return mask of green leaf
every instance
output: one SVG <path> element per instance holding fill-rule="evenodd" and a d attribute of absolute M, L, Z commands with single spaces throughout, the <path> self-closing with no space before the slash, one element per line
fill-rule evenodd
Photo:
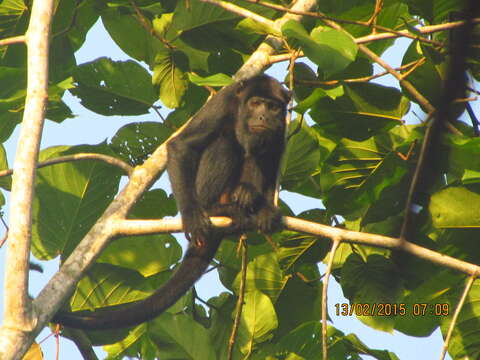
<path fill-rule="evenodd" d="M 286 150 L 283 158 L 281 182 L 283 188 L 294 191 L 304 182 L 308 181 L 308 179 L 318 168 L 322 154 L 329 151 L 324 149 L 330 144 L 320 145 L 316 132 L 309 127 L 303 122 L 300 124 L 296 121 L 290 125 L 289 132 L 292 135 L 288 142 Z"/>
<path fill-rule="evenodd" d="M 358 84 L 344 84 L 343 88 L 345 92 L 344 96 L 338 97 L 334 100 L 329 97 L 324 97 L 319 100 L 312 109 L 310 113 L 313 120 L 319 124 L 322 132 L 331 136 L 340 137 L 344 137 L 359 141 L 364 140 L 383 130 L 387 130 L 396 125 L 400 125 L 402 118 L 409 110 L 409 103 L 407 99 L 403 97 L 397 89 L 372 83 L 360 83 Z"/>
<path fill-rule="evenodd" d="M 254 344 L 266 341 L 272 336 L 272 332 L 277 328 L 278 324 L 276 314 L 272 302 L 269 297 L 257 290 L 249 291 L 245 294 L 245 303 L 242 310 L 239 329 L 239 345 L 243 354 L 249 354 L 252 352 Z"/>
<path fill-rule="evenodd" d="M 358 142 L 342 139 L 335 150 L 325 163 L 321 171 L 320 184 L 325 196 L 324 201 L 329 210 L 344 216 L 353 217 L 365 214 L 367 209 L 385 198 L 391 198 L 392 192 L 397 196 L 395 202 L 381 202 L 385 205 L 375 212 L 385 215 L 381 217 L 371 215 L 377 221 L 382 220 L 386 217 L 396 214 L 403 209 L 404 204 L 398 198 L 405 190 L 401 183 L 409 169 L 409 163 L 399 157 L 397 151 L 406 153 L 411 145 L 408 138 L 412 132 L 412 128 L 396 127 L 388 133 L 374 137 L 362 142 Z"/>
<path fill-rule="evenodd" d="M 429 275 L 428 279 L 406 296 L 401 302 L 405 306 L 406 310 L 405 314 L 401 316 L 397 316 L 395 323 L 395 329 L 411 336 L 428 336 L 438 327 L 440 323 L 447 314 L 442 314 L 442 304 L 446 303 L 448 299 L 445 294 L 458 284 L 459 280 L 461 283 L 462 276 L 451 271 L 447 270 L 441 270 Z M 451 309 L 450 305 L 446 305 Z"/>
<path fill-rule="evenodd" d="M 81 65 L 74 71 L 74 78 L 78 85 L 70 92 L 81 99 L 81 103 L 89 109 L 103 115 L 136 115 L 148 113 L 149 109 L 156 100 L 155 92 L 151 82 L 151 75 L 142 67 L 133 61 L 112 61 L 111 59 L 103 57 L 92 62 Z"/>
<path fill-rule="evenodd" d="M 369 256 L 365 262 L 358 254 L 351 254 L 342 268 L 341 273 L 341 283 L 344 294 L 350 301 L 350 306 L 360 305 L 360 308 L 364 309 L 364 304 L 369 304 L 369 309 L 373 309 L 373 306 L 383 306 L 380 304 L 395 304 L 399 302 L 403 288 L 399 274 L 396 270 L 394 264 L 386 258 L 375 254 Z M 380 316 L 376 311 L 375 314 L 370 313 L 366 314 L 356 314 L 359 319 L 367 325 L 379 330 L 390 332 L 394 329 L 395 316 Z"/>
<path fill-rule="evenodd" d="M 220 7 L 207 3 L 194 1 L 190 3 L 178 2 L 174 14 L 172 21 L 173 25 L 171 31 L 172 33 L 177 34 L 190 30 L 198 28 L 204 25 L 215 23 L 238 18 L 238 16 Z"/>
<path fill-rule="evenodd" d="M 102 214 L 117 192 L 121 173 L 118 169 L 101 161 L 85 160 L 52 165 L 38 170 L 36 194 L 33 204 L 32 251 L 38 259 L 51 259 L 61 254 L 64 260 Z M 111 154 L 103 144 L 98 146 L 54 147 L 43 150 L 40 154 L 40 161 L 55 158 L 61 156 L 83 152 Z"/>
<path fill-rule="evenodd" d="M 3 144 L 0 144 L 0 170 L 6 170 L 9 168 L 8 163 L 7 155 Z M 12 180 L 11 176 L 2 176 L 4 177 L 0 177 L 0 187 L 1 187 L 6 190 L 10 190 L 11 188 L 11 184 Z"/>
<path fill-rule="evenodd" d="M 181 247 L 172 235 L 164 234 L 164 235 L 125 237 L 116 240 L 109 245 L 102 253 L 100 257 L 97 261 L 100 263 L 105 263 L 119 266 L 137 271 L 146 277 L 165 271 L 170 269 L 171 265 L 179 261 L 182 253 Z"/>
<path fill-rule="evenodd" d="M 158 122 L 134 122 L 121 127 L 113 137 L 110 145 L 114 152 L 116 153 L 127 162 L 133 166 L 141 164 L 152 154 L 154 150 L 166 140 L 174 132 L 171 128 Z"/>
<path fill-rule="evenodd" d="M 148 282 L 138 272 L 131 270 L 108 264 L 95 264 L 87 273 L 78 284 L 77 287 L 70 300 L 71 311 L 90 310 L 126 303 L 142 299 L 150 295 L 154 290 Z"/>
<path fill-rule="evenodd" d="M 309 59 L 318 65 L 320 70 L 328 76 L 332 75 L 346 68 L 355 58 L 358 50 L 357 46 L 351 37 L 342 32 L 329 28 L 318 27 L 312 30 L 310 36 L 303 26 L 299 22 L 292 20 L 288 20 L 282 27 L 282 33 L 290 40 L 297 41 Z"/>
<path fill-rule="evenodd" d="M 275 336 L 280 337 L 286 335 L 298 326 L 305 322 L 321 319 L 321 308 L 322 284 L 320 281 L 320 275 L 317 267 L 315 264 L 317 279 L 305 279 L 309 282 L 305 281 L 298 276 L 294 275 L 290 277 L 277 302 L 274 307 L 277 313 L 279 325 Z"/>
<path fill-rule="evenodd" d="M 450 187 L 443 189 L 432 195 L 429 206 L 429 209 L 434 226 L 441 228 L 476 228 L 480 227 L 480 190 L 478 184 L 476 186 L 458 187 Z"/>
<path fill-rule="evenodd" d="M 110 35 L 117 45 L 128 55 L 139 61 L 143 61 L 152 67 L 155 62 L 155 57 L 162 52 L 166 52 L 166 49 L 159 39 L 151 35 L 132 14 L 126 14 L 116 9 L 109 9 L 101 13 L 102 22 Z"/>
<path fill-rule="evenodd" d="M 153 76 L 152 80 L 153 84 L 160 87 L 160 99 L 168 108 L 175 108 L 179 107 L 188 86 L 188 82 L 184 73 L 179 67 L 178 61 L 183 55 L 179 52 L 173 52 L 170 54 L 164 54 L 156 56 Z"/>
<path fill-rule="evenodd" d="M 218 87 L 219 86 L 221 87 L 226 86 L 232 83 L 233 83 L 233 81 L 230 77 L 226 75 L 221 73 L 205 77 L 202 77 L 196 74 L 192 73 L 188 73 L 189 80 L 195 84 L 199 86 L 214 86 Z"/>
<path fill-rule="evenodd" d="M 188 360 L 207 359 L 215 360 L 217 359 L 211 339 L 207 330 L 197 322 L 189 315 L 184 313 L 172 314 L 166 312 L 154 321 L 149 324 L 149 334 L 153 342 L 157 348 L 157 356 L 163 360 L 170 360 L 183 359 Z"/>
<path fill-rule="evenodd" d="M 269 296 L 273 302 L 275 302 L 287 281 L 287 277 L 284 277 L 282 272 L 280 269 L 276 255 L 271 253 L 258 256 L 248 264 L 247 270 L 246 291 L 255 291 L 260 290 Z M 233 284 L 236 293 L 237 293 L 240 285 L 241 277 L 241 273 L 238 274 Z"/>

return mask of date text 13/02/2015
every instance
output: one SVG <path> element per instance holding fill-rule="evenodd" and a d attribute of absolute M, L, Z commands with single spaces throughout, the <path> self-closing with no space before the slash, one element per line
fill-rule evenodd
<path fill-rule="evenodd" d="M 335 314 L 338 316 L 416 316 L 448 316 L 450 311 L 449 303 L 414 303 L 410 304 L 402 303 L 335 303 Z"/>

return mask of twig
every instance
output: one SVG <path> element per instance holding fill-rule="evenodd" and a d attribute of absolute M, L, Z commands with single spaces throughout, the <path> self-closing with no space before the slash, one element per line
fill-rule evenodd
<path fill-rule="evenodd" d="M 333 242 L 327 267 L 323 280 L 322 299 L 322 355 L 323 353 L 322 360 L 328 360 L 328 355 L 327 332 L 327 300 L 328 288 L 329 280 L 333 266 L 333 263 L 337 249 L 341 242 L 341 239 L 333 239 Z"/>
<path fill-rule="evenodd" d="M 295 82 L 300 84 L 313 85 L 325 85 L 329 86 L 334 85 L 341 83 L 350 83 L 367 82 L 381 77 L 390 74 L 387 70 L 373 75 L 357 78 L 346 79 L 338 80 L 330 80 L 326 81 L 316 80 L 296 80 Z M 413 61 L 409 63 L 396 68 L 393 70 L 399 71 L 409 69 L 408 73 L 410 72 L 410 68 L 417 68 L 419 64 L 423 64 L 427 58 L 423 57 L 418 60 Z M 407 78 L 406 72 L 402 76 Z"/>
<path fill-rule="evenodd" d="M 409 30 L 401 30 L 399 31 L 378 25 L 369 24 L 368 22 L 355 21 L 330 17 L 320 12 L 315 12 L 298 10 L 291 8 L 291 9 L 275 4 L 263 1 L 251 0 L 242 0 L 244 1 L 257 4 L 266 7 L 292 14 L 307 16 L 329 21 L 333 21 L 337 23 L 342 23 L 356 25 L 366 27 L 371 27 L 375 29 L 385 31 L 382 33 L 376 33 L 355 39 L 355 42 L 360 43 L 370 42 L 380 40 L 401 37 L 405 37 L 423 42 L 432 44 L 436 46 L 444 46 L 442 43 L 419 36 L 415 34 L 411 34 Z M 458 22 L 444 23 L 444 24 L 421 27 L 415 29 L 422 34 L 429 34 L 435 32 L 447 30 L 465 25 L 465 21 L 456 21 Z M 476 18 L 472 20 L 476 23 L 480 23 L 480 18 Z"/>
<path fill-rule="evenodd" d="M 117 167 L 121 169 L 128 175 L 133 171 L 133 167 L 121 160 L 117 158 L 110 156 L 102 154 L 92 153 L 80 153 L 76 154 L 63 156 L 56 158 L 37 163 L 37 168 L 40 168 L 56 164 L 75 161 L 88 160 L 98 160 Z M 11 175 L 14 173 L 14 169 L 8 169 L 0 171 L 0 177 Z"/>
<path fill-rule="evenodd" d="M 0 46 L 5 46 L 18 43 L 24 43 L 26 42 L 26 38 L 25 35 L 19 35 L 21 36 L 16 36 L 0 40 Z"/>
<path fill-rule="evenodd" d="M 459 302 L 456 308 L 450 323 L 445 339 L 440 357 L 440 360 L 444 360 L 450 343 L 451 337 L 460 313 L 463 306 L 465 302 L 467 296 L 477 276 L 471 275 L 466 285 Z"/>
<path fill-rule="evenodd" d="M 275 22 L 269 19 L 259 15 L 251 11 L 241 7 L 229 2 L 217 0 L 199 0 L 203 2 L 209 3 L 222 8 L 230 12 L 238 15 L 242 17 L 249 18 L 257 22 L 272 28 L 275 29 Z"/>
<path fill-rule="evenodd" d="M 3 214 L 3 212 L 0 216 L 0 220 L 2 224 L 3 224 L 5 228 L 5 232 L 4 236 L 0 240 L 0 249 L 4 245 L 8 237 L 8 233 L 9 229 L 7 224 L 4 219 Z"/>
<path fill-rule="evenodd" d="M 241 250 L 242 263 L 241 264 L 241 280 L 239 288 L 239 295 L 236 306 L 234 323 L 232 329 L 231 335 L 229 341 L 228 351 L 228 355 L 227 360 L 233 360 L 233 352 L 235 340 L 240 322 L 243 305 L 244 301 L 246 280 L 247 266 L 248 262 L 246 236 L 242 235 L 240 238 L 239 243 Z"/>
<path fill-rule="evenodd" d="M 479 121 L 474 112 L 469 102 L 467 102 L 466 107 L 467 113 L 468 113 L 471 120 L 474 134 L 477 138 L 480 134 L 479 125 Z"/>

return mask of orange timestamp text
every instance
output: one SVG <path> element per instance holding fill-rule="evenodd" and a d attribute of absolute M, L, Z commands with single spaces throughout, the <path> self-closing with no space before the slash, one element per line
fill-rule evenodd
<path fill-rule="evenodd" d="M 448 316 L 450 311 L 448 303 L 414 303 L 410 304 L 400 303 L 335 303 L 335 315 L 340 316 L 405 316 L 409 315 L 414 316 Z"/>

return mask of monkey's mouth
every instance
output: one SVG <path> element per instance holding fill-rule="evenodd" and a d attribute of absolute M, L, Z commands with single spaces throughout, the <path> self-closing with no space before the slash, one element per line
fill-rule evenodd
<path fill-rule="evenodd" d="M 249 128 L 250 132 L 255 133 L 265 132 L 265 131 L 269 130 L 269 128 L 263 125 L 250 125 Z"/>

